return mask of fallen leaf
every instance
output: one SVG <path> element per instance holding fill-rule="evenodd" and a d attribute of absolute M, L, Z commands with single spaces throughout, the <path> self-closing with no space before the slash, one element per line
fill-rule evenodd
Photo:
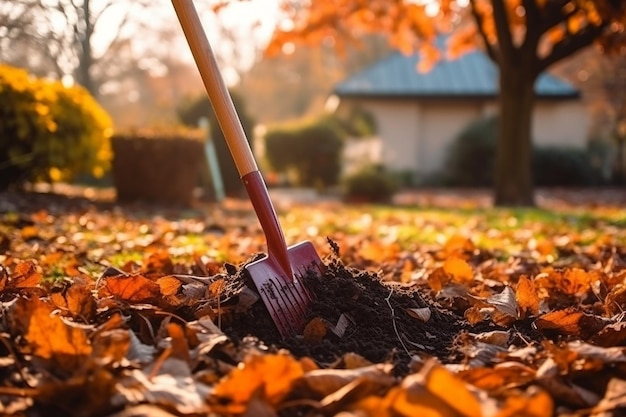
<path fill-rule="evenodd" d="M 100 286 L 98 289 L 98 296 L 102 298 L 112 296 L 123 300 L 130 303 L 149 303 L 158 305 L 161 298 L 161 292 L 159 284 L 141 275 L 122 275 L 106 277 L 100 281 Z"/>
<path fill-rule="evenodd" d="M 432 313 L 431 312 L 430 308 L 426 307 L 422 308 L 407 308 L 406 310 L 407 312 L 410 316 L 419 320 L 422 322 L 427 322 L 430 318 Z"/>
<path fill-rule="evenodd" d="M 550 312 L 543 315 L 534 322 L 536 327 L 543 331 L 554 331 L 560 334 L 586 338 L 600 331 L 603 327 L 603 323 L 601 319 L 595 316 L 586 314 L 582 312 L 571 309 L 564 309 Z"/>
<path fill-rule="evenodd" d="M 400 387 L 392 389 L 388 395 L 393 412 L 405 417 L 417 416 L 450 417 L 454 416 L 473 417 L 482 417 L 482 410 L 480 404 L 476 398 L 468 389 L 466 383 L 433 360 L 426 363 L 419 373 L 407 376 L 403 380 Z"/>
<path fill-rule="evenodd" d="M 25 261 L 17 264 L 12 272 L 10 281 L 10 286 L 16 288 L 25 288 L 38 286 L 43 277 L 39 267 L 33 262 L 29 261 Z"/>
<path fill-rule="evenodd" d="M 43 364 L 50 370 L 63 372 L 71 375 L 82 368 L 92 352 L 92 348 L 84 328 L 69 325 L 58 315 L 53 314 L 53 306 L 38 298 L 28 299 L 19 298 L 11 312 L 13 319 L 18 323 L 26 343 L 22 350 L 43 360 Z"/>
<path fill-rule="evenodd" d="M 529 316 L 537 315 L 539 311 L 539 299 L 534 282 L 527 276 L 523 275 L 518 280 L 515 297 L 517 303 L 519 318 L 525 318 Z"/>
<path fill-rule="evenodd" d="M 359 368 L 347 369 L 320 369 L 311 371 L 306 373 L 303 378 L 303 382 L 314 392 L 318 393 L 319 395 L 326 396 L 337 391 L 351 382 L 357 379 L 361 379 L 384 380 L 390 375 L 393 368 L 392 364 L 376 364 Z"/>
<path fill-rule="evenodd" d="M 301 364 L 289 355 L 269 354 L 267 355 L 251 355 L 237 368 L 232 371 L 216 385 L 210 397 L 211 404 L 217 412 L 223 412 L 241 414 L 246 410 L 247 404 L 257 391 L 270 404 L 276 407 L 292 388 L 294 382 L 304 375 Z"/>
<path fill-rule="evenodd" d="M 550 417 L 554 415 L 554 403 L 551 397 L 543 390 L 531 387 L 524 393 L 520 395 L 508 395 L 500 410 L 495 417 Z"/>
<path fill-rule="evenodd" d="M 463 259 L 452 257 L 446 259 L 443 265 L 443 270 L 452 276 L 455 281 L 462 283 L 470 283 L 473 279 L 474 275 L 472 269 L 468 263 Z"/>

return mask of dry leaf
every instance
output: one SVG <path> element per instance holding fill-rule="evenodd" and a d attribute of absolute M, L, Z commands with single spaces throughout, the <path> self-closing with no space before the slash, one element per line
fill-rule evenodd
<path fill-rule="evenodd" d="M 52 306 L 38 298 L 32 299 L 18 299 L 11 314 L 23 332 L 23 337 L 26 342 L 25 351 L 43 360 L 44 365 L 51 370 L 72 374 L 82 368 L 92 351 L 92 347 L 87 337 L 86 329 L 68 324 L 58 315 L 54 315 Z"/>
<path fill-rule="evenodd" d="M 21 262 L 16 265 L 11 275 L 10 286 L 16 288 L 20 288 L 37 287 L 43 277 L 39 267 L 35 263 L 28 261 L 24 262 Z"/>
<path fill-rule="evenodd" d="M 327 333 L 327 327 L 324 321 L 317 317 L 315 317 L 307 323 L 303 331 L 303 335 L 304 339 L 307 343 L 314 344 L 322 343 L 321 342 Z"/>
<path fill-rule="evenodd" d="M 550 417 L 554 415 L 554 403 L 551 397 L 544 391 L 531 387 L 523 395 L 511 395 L 507 397 L 501 409 L 496 415 L 496 417 Z"/>
<path fill-rule="evenodd" d="M 460 379 L 435 361 L 428 361 L 419 373 L 405 377 L 400 387 L 392 389 L 388 395 L 393 412 L 399 415 L 409 417 L 413 416 L 454 417 L 460 416 L 467 417 L 482 417 L 482 412 L 480 404 L 476 398 L 468 389 L 465 383 Z"/>
<path fill-rule="evenodd" d="M 410 308 L 406 309 L 407 313 L 412 317 L 416 318 L 422 322 L 427 322 L 430 318 L 432 313 L 431 312 L 430 308 L 426 307 L 422 308 Z"/>
<path fill-rule="evenodd" d="M 539 329 L 545 331 L 554 331 L 560 334 L 581 337 L 585 339 L 601 330 L 604 324 L 600 318 L 570 309 L 551 311 L 543 315 L 535 321 L 535 326 Z"/>
<path fill-rule="evenodd" d="M 462 283 L 470 283 L 473 279 L 473 272 L 471 267 L 465 260 L 458 258 L 451 257 L 451 258 L 446 259 L 443 265 L 443 270 L 447 273 L 451 275 L 455 281 Z"/>
<path fill-rule="evenodd" d="M 519 278 L 517 285 L 515 297 L 517 304 L 519 316 L 521 318 L 525 318 L 529 316 L 536 316 L 539 311 L 539 299 L 534 282 L 531 279 L 524 275 Z"/>
<path fill-rule="evenodd" d="M 159 284 L 141 275 L 122 275 L 106 277 L 100 281 L 100 286 L 98 289 L 98 295 L 102 298 L 112 296 L 123 300 L 130 303 L 149 303 L 158 305 L 161 298 L 161 290 Z"/>
<path fill-rule="evenodd" d="M 169 296 L 173 296 L 177 294 L 182 285 L 181 281 L 173 276 L 165 276 L 155 280 L 159 286 L 161 294 L 166 297 Z"/>
<path fill-rule="evenodd" d="M 278 354 L 269 354 L 265 355 L 250 355 L 239 367 L 235 369 L 216 385 L 211 397 L 212 406 L 219 412 L 236 413 L 240 414 L 246 410 L 248 401 L 258 392 L 268 403 L 276 407 L 292 388 L 295 381 L 301 378 L 304 374 L 301 364 L 290 356 Z"/>
<path fill-rule="evenodd" d="M 365 379 L 378 380 L 387 378 L 391 373 L 394 365 L 388 364 L 375 364 L 373 365 L 351 369 L 321 369 L 308 372 L 304 375 L 303 380 L 310 389 L 320 395 L 325 396 L 335 392 L 357 379 Z"/>

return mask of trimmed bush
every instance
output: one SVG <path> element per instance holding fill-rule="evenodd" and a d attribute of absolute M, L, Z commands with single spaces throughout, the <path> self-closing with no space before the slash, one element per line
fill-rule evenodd
<path fill-rule="evenodd" d="M 494 182 L 494 168 L 496 152 L 497 132 L 497 117 L 492 117 L 473 122 L 459 135 L 449 150 L 446 166 L 446 171 L 443 175 L 445 185 L 458 186 L 492 186 Z M 534 147 L 533 152 L 533 160 L 532 165 L 533 181 L 536 186 L 578 186 L 595 185 L 602 182 L 602 176 L 599 170 L 592 162 L 589 153 L 583 149 L 560 147 Z"/>
<path fill-rule="evenodd" d="M 337 184 L 341 170 L 341 160 L 344 141 L 342 134 L 335 126 L 326 119 L 321 118 L 316 121 L 291 127 L 281 127 L 269 130 L 266 134 L 265 139 L 266 158 L 274 170 L 281 172 L 296 172 L 296 185 L 322 188 Z"/>
<path fill-rule="evenodd" d="M 80 174 L 89 174 L 99 178 L 109 169 L 111 156 L 110 143 L 112 124 L 110 117 L 89 94 L 86 90 L 78 86 L 66 88 L 60 82 L 33 78 L 24 70 L 0 64 L 0 191 L 13 185 L 20 186 L 25 182 L 45 181 L 49 182 L 68 181 Z"/>
<path fill-rule="evenodd" d="M 396 177 L 392 174 L 386 171 L 381 167 L 377 165 L 370 165 L 365 167 L 353 174 L 348 176 L 343 180 L 344 190 L 344 196 L 346 200 L 354 202 L 364 202 L 387 203 L 399 189 L 399 185 Z"/>
<path fill-rule="evenodd" d="M 223 133 L 219 125 L 211 104 L 206 94 L 198 98 L 182 103 L 177 110 L 178 116 L 182 123 L 193 128 L 197 127 L 200 119 L 205 117 L 209 120 L 211 137 L 214 144 L 225 192 L 229 196 L 236 197 L 240 197 L 245 191 L 238 172 L 226 143 Z M 231 96 L 247 138 L 252 148 L 252 138 L 254 126 L 254 121 L 245 108 L 245 104 L 241 96 L 231 91 Z"/>
<path fill-rule="evenodd" d="M 443 175 L 445 184 L 455 186 L 491 186 L 493 182 L 497 131 L 497 117 L 490 117 L 473 122 L 459 134 L 448 151 L 447 159 Z"/>
<path fill-rule="evenodd" d="M 144 201 L 172 205 L 190 205 L 193 201 L 195 187 L 199 184 L 201 170 L 204 166 L 204 149 L 202 133 L 198 130 L 152 131 L 145 130 L 114 135 L 112 139 L 113 157 L 113 179 L 117 194 L 118 201 L 126 202 L 133 201 Z"/>

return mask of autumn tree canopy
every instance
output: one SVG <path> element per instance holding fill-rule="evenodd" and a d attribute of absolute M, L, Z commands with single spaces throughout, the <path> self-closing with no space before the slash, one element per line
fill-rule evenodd
<path fill-rule="evenodd" d="M 285 1 L 283 5 L 289 24 L 280 24 L 268 49 L 272 54 L 289 43 L 317 43 L 331 41 L 340 48 L 359 39 L 363 34 L 373 32 L 386 33 L 391 44 L 406 53 L 418 51 L 422 54 L 421 67 L 425 69 L 439 58 L 443 51 L 436 49 L 435 40 L 439 35 L 449 33 L 448 52 L 454 55 L 475 47 L 482 47 L 500 69 L 499 85 L 500 89 L 499 103 L 500 117 L 496 163 L 495 204 L 500 205 L 534 205 L 534 197 L 531 170 L 531 128 L 534 97 L 534 85 L 538 75 L 555 63 L 596 42 L 605 52 L 626 54 L 624 26 L 626 18 L 626 1 L 622 0 L 422 0 L 376 0 L 372 1 L 350 0 L 320 0 L 306 3 Z"/>

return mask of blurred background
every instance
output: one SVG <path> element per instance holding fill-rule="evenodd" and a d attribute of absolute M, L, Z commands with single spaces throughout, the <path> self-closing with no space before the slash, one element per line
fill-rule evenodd
<path fill-rule="evenodd" d="M 626 54 L 622 45 L 625 2 L 595 1 L 390 1 L 362 2 L 342 0 L 312 2 L 268 0 L 224 1 L 195 1 L 247 132 L 270 186 L 307 187 L 321 193 L 349 189 L 349 198 L 385 201 L 399 189 L 422 187 L 496 187 L 496 202 L 527 204 L 533 201 L 526 187 L 622 185 L 625 181 L 626 95 Z M 108 185 L 132 182 L 141 164 L 127 149 L 114 141 L 163 140 L 180 137 L 203 144 L 205 158 L 197 159 L 198 169 L 172 188 L 201 185 L 208 200 L 240 195 L 241 190 L 171 3 L 164 0 L 0 0 L 0 64 L 26 70 L 30 78 L 59 81 L 64 87 L 82 86 L 110 118 L 107 133 L 114 143 L 103 158 L 113 162 L 97 170 L 74 167 L 58 155 L 48 158 L 35 176 L 20 171 L 4 188 L 21 181 L 77 181 Z M 512 73 L 510 56 L 526 57 L 524 46 L 532 42 L 532 75 L 527 76 L 534 88 L 529 132 L 532 158 L 524 159 L 525 148 L 509 147 L 530 167 L 504 175 L 492 167 L 504 160 L 501 127 L 510 121 L 503 111 L 502 72 Z M 47 146 L 16 147 L 16 138 L 27 134 L 7 121 L 18 116 L 4 109 L 2 168 L 26 159 Z M 176 165 L 176 151 L 168 148 L 166 162 L 182 169 L 203 152 L 197 144 L 182 152 Z M 147 170 L 154 170 L 159 150 L 140 149 Z M 507 13 L 508 40 L 498 30 L 499 6 Z M 130 199 L 142 193 L 132 188 L 117 193 Z M 205 166 L 214 152 L 220 173 Z M 188 194 L 166 198 L 189 201 Z M 522 178 L 502 184 L 501 177 Z M 153 194 L 163 194 L 162 180 Z M 64 143 L 57 148 L 83 145 Z M 43 95 L 35 92 L 33 104 Z"/>

